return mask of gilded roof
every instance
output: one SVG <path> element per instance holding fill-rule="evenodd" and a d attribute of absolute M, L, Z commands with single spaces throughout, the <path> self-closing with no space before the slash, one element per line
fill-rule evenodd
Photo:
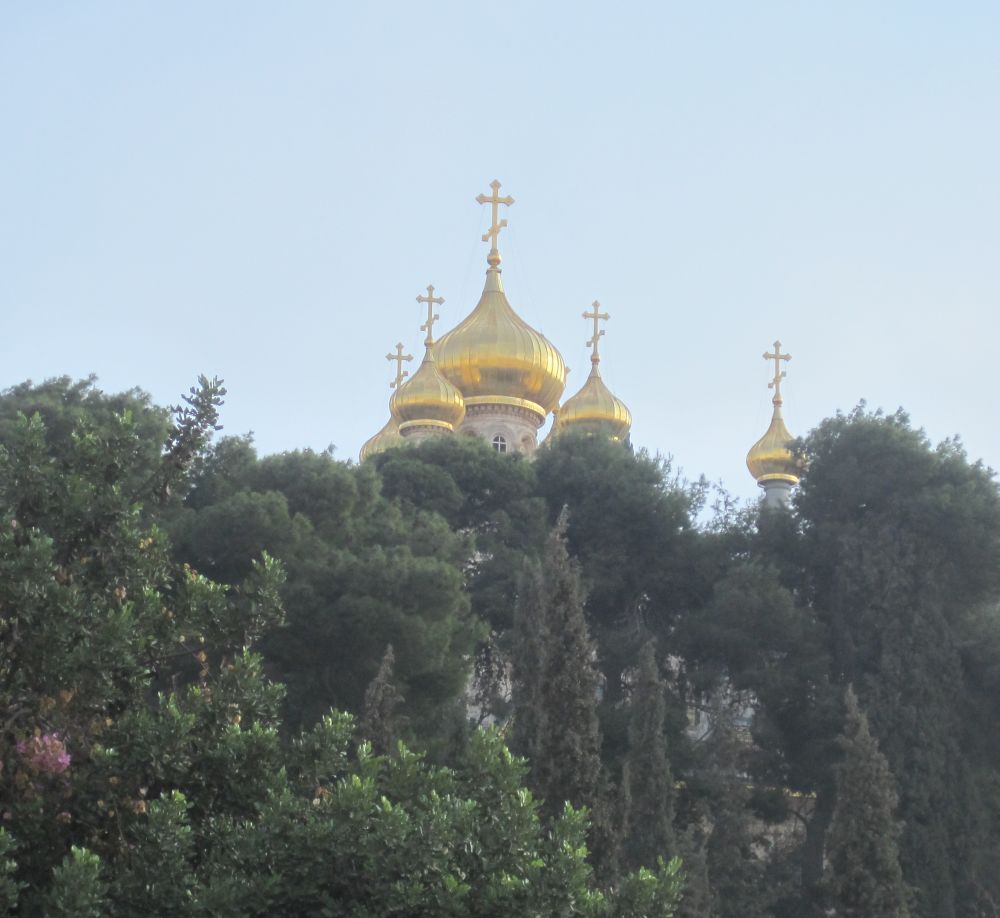
<path fill-rule="evenodd" d="M 555 434 L 571 430 L 578 430 L 607 436 L 616 441 L 622 441 L 627 437 L 632 421 L 631 413 L 625 404 L 608 389 L 600 374 L 598 360 L 593 360 L 591 373 L 581 389 L 561 406 L 553 428 Z"/>
<path fill-rule="evenodd" d="M 421 365 L 408 381 L 396 389 L 390 401 L 390 412 L 399 419 L 399 429 L 401 433 L 413 426 L 436 426 L 451 431 L 465 418 L 465 404 L 461 392 L 444 377 L 437 367 L 432 346 L 428 344 Z"/>
<path fill-rule="evenodd" d="M 443 375 L 460 390 L 467 404 L 512 404 L 531 410 L 543 419 L 557 405 L 565 387 L 567 371 L 562 356 L 552 343 L 518 316 L 505 296 L 498 266 L 490 266 L 482 295 L 474 310 L 458 325 L 438 340 L 434 349 L 437 365 Z"/>
<path fill-rule="evenodd" d="M 780 402 L 776 398 L 772 419 L 767 431 L 754 445 L 748 453 L 746 463 L 751 474 L 760 484 L 766 481 L 779 480 L 788 481 L 794 485 L 799 482 L 801 466 L 789 447 L 794 439 L 788 430 L 783 419 Z"/>
<path fill-rule="evenodd" d="M 359 456 L 359 461 L 363 462 L 372 456 L 387 449 L 399 446 L 405 442 L 399 431 L 399 423 L 397 419 L 391 416 L 385 425 L 362 446 Z"/>

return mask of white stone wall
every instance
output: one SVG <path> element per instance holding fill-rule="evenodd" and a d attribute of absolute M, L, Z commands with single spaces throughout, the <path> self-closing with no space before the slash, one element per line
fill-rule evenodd
<path fill-rule="evenodd" d="M 459 433 L 476 435 L 492 446 L 495 436 L 502 436 L 506 442 L 507 452 L 517 452 L 528 455 L 534 452 L 537 447 L 537 431 L 541 423 L 535 414 L 525 409 L 506 405 L 468 405 L 465 418 L 458 429 Z"/>

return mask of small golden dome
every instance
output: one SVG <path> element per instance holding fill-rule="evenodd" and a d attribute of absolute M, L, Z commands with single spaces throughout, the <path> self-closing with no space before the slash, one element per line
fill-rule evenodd
<path fill-rule="evenodd" d="M 557 405 L 565 387 L 567 371 L 561 354 L 543 335 L 532 328 L 516 314 L 505 295 L 498 267 L 491 264 L 481 298 L 472 313 L 436 343 L 435 353 L 441 373 L 462 392 L 466 405 L 487 404 L 506 404 L 524 408 L 539 416 L 541 422 Z"/>
<path fill-rule="evenodd" d="M 747 456 L 747 466 L 751 474 L 761 486 L 770 481 L 783 481 L 796 486 L 800 480 L 801 464 L 789 448 L 794 439 L 785 425 L 781 410 L 783 403 L 781 392 L 781 384 L 786 375 L 781 362 L 788 363 L 792 356 L 782 352 L 780 339 L 773 343 L 774 351 L 762 354 L 765 360 L 774 363 L 774 376 L 767 386 L 774 391 L 772 420 L 763 437 L 754 444 Z"/>
<path fill-rule="evenodd" d="M 749 471 L 759 484 L 769 481 L 785 481 L 795 485 L 799 483 L 801 466 L 789 447 L 794 439 L 786 427 L 781 411 L 781 406 L 779 402 L 774 405 L 773 416 L 768 429 L 762 438 L 755 443 L 748 453 L 746 461 Z"/>
<path fill-rule="evenodd" d="M 361 447 L 358 461 L 363 462 L 376 454 L 391 448 L 401 446 L 405 442 L 399 431 L 399 423 L 397 418 L 391 416 L 383 428 L 374 435 Z"/>
<path fill-rule="evenodd" d="M 401 435 L 413 427 L 438 427 L 451 432 L 464 418 L 466 409 L 462 393 L 444 377 L 437 367 L 432 345 L 428 342 L 423 361 L 418 369 L 406 383 L 396 389 L 390 401 L 390 412 L 399 419 L 398 429 Z"/>
<path fill-rule="evenodd" d="M 633 420 L 628 407 L 607 388 L 599 372 L 599 360 L 593 360 L 591 372 L 583 387 L 560 407 L 553 429 L 554 435 L 569 431 L 578 431 L 608 437 L 617 442 L 624 441 L 628 435 Z"/>

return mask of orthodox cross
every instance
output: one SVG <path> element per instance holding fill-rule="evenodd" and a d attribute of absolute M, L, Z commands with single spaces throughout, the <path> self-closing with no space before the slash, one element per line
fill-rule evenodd
<path fill-rule="evenodd" d="M 600 312 L 600 302 L 595 300 L 592 305 L 593 312 L 586 311 L 582 314 L 585 319 L 592 319 L 594 324 L 594 333 L 592 338 L 586 342 L 587 346 L 592 347 L 592 354 L 591 361 L 596 364 L 600 361 L 598 350 L 599 338 L 606 333 L 600 327 L 600 321 L 606 321 L 610 318 L 609 314 Z"/>
<path fill-rule="evenodd" d="M 773 345 L 774 349 L 773 353 L 765 352 L 763 356 L 765 360 L 773 360 L 775 365 L 775 375 L 769 383 L 767 387 L 775 390 L 775 394 L 773 400 L 774 404 L 780 405 L 782 401 L 780 389 L 781 380 L 786 377 L 786 372 L 781 369 L 781 361 L 791 361 L 791 355 L 781 353 L 781 342 L 776 340 Z"/>
<path fill-rule="evenodd" d="M 500 261 L 497 245 L 497 240 L 500 230 L 507 226 L 507 219 L 502 219 L 498 221 L 499 205 L 511 206 L 515 201 L 511 196 L 499 197 L 499 191 L 501 184 L 498 180 L 493 180 L 490 185 L 492 192 L 491 196 L 480 194 L 475 198 L 479 204 L 491 204 L 491 227 L 482 237 L 482 242 L 491 241 L 491 248 L 488 258 L 488 263 L 495 268 Z"/>
<path fill-rule="evenodd" d="M 404 355 L 402 343 L 397 343 L 396 348 L 396 354 L 390 353 L 386 355 L 387 361 L 396 361 L 396 376 L 395 381 L 390 383 L 390 388 L 398 389 L 402 382 L 408 375 L 408 371 L 402 369 L 403 362 L 413 361 L 413 355 L 408 354 Z"/>
<path fill-rule="evenodd" d="M 432 327 L 435 321 L 439 320 L 439 315 L 434 312 L 434 305 L 441 304 L 445 301 L 443 297 L 434 297 L 434 285 L 427 285 L 427 296 L 419 295 L 416 298 L 417 302 L 426 303 L 428 311 L 426 324 L 420 326 L 420 330 L 426 331 L 427 335 L 425 339 L 425 344 L 429 346 L 433 344 Z"/>

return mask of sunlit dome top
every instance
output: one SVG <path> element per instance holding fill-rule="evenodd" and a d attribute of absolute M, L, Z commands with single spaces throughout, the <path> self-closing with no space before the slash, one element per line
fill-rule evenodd
<path fill-rule="evenodd" d="M 428 344 L 422 364 L 409 380 L 396 390 L 390 401 L 390 410 L 399 420 L 399 429 L 401 433 L 409 428 L 419 426 L 436 426 L 450 431 L 462 421 L 465 415 L 465 403 L 461 392 L 444 377 L 437 367 L 432 346 Z"/>
<path fill-rule="evenodd" d="M 775 374 L 768 387 L 774 389 L 772 419 L 766 432 L 751 448 L 747 456 L 747 466 L 752 476 L 762 485 L 769 481 L 784 481 L 794 485 L 799 483 L 801 471 L 801 462 L 791 451 L 790 446 L 794 439 L 786 427 L 781 410 L 783 403 L 780 386 L 785 374 L 781 369 L 781 361 L 790 361 L 791 355 L 781 353 L 781 341 L 774 341 L 774 353 L 764 353 L 764 359 L 775 362 Z"/>
<path fill-rule="evenodd" d="M 498 268 L 490 267 L 480 301 L 471 314 L 436 343 L 435 354 L 440 370 L 463 394 L 466 404 L 509 404 L 525 408 L 544 418 L 557 405 L 565 387 L 567 370 L 561 354 L 546 337 L 532 328 L 517 315 L 506 298 Z"/>
<path fill-rule="evenodd" d="M 566 431 L 577 430 L 606 436 L 616 441 L 624 441 L 628 435 L 632 421 L 631 413 L 625 404 L 606 387 L 596 363 L 583 387 L 560 407 L 557 421 L 554 427 L 556 434 Z"/>
<path fill-rule="evenodd" d="M 747 466 L 751 474 L 759 483 L 776 480 L 786 481 L 794 485 L 798 483 L 801 470 L 800 464 L 789 447 L 794 439 L 786 427 L 781 411 L 780 405 L 775 405 L 771 423 L 763 437 L 756 442 L 747 455 Z"/>
<path fill-rule="evenodd" d="M 541 422 L 558 403 L 565 386 L 567 372 L 562 356 L 552 343 L 517 315 L 507 299 L 502 285 L 497 237 L 507 222 L 498 218 L 498 207 L 513 205 L 513 198 L 499 196 L 500 182 L 493 181 L 491 196 L 479 195 L 476 201 L 492 206 L 492 225 L 482 240 L 491 242 L 486 281 L 481 298 L 472 313 L 438 341 L 434 351 L 440 370 L 463 394 L 466 405 L 501 404 L 524 408 L 539 416 Z"/>
<path fill-rule="evenodd" d="M 594 335 L 588 343 L 592 348 L 591 362 L 593 367 L 587 379 L 579 391 L 563 403 L 553 424 L 553 433 L 557 436 L 562 432 L 579 431 L 596 435 L 606 436 L 615 441 L 623 441 L 627 438 L 632 422 L 631 413 L 625 404 L 608 389 L 600 374 L 599 339 L 605 332 L 599 328 L 599 321 L 609 318 L 608 313 L 600 313 L 600 304 L 594 301 L 593 312 L 584 312 L 584 318 L 594 320 Z"/>

